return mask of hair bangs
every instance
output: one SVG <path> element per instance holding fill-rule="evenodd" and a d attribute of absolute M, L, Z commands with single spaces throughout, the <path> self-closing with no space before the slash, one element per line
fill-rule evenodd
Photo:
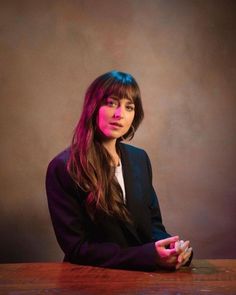
<path fill-rule="evenodd" d="M 136 99 L 140 96 L 138 87 L 133 83 L 124 83 L 121 81 L 117 81 L 116 79 L 112 79 L 108 85 L 104 85 L 104 90 L 103 88 L 104 94 L 103 99 L 105 99 L 112 96 L 119 99 L 125 98 L 130 100 L 131 102 L 135 104 Z"/>

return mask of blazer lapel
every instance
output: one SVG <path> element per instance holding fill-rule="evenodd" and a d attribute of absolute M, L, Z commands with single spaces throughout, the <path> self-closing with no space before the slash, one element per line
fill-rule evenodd
<path fill-rule="evenodd" d="M 122 169 L 124 180 L 126 196 L 126 205 L 133 218 L 134 224 L 125 223 L 125 225 L 128 230 L 139 243 L 141 243 L 141 241 L 138 235 L 136 228 L 136 224 L 135 220 L 138 216 L 138 211 L 140 214 L 140 204 L 138 201 L 136 189 L 135 190 L 136 186 L 137 178 L 135 172 L 135 163 L 131 162 L 131 160 L 127 151 L 125 148 L 124 144 L 119 144 L 119 148 L 121 153 Z"/>

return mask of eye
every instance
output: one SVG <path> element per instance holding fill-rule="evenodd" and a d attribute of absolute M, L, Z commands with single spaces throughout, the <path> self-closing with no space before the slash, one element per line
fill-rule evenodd
<path fill-rule="evenodd" d="M 112 98 L 108 98 L 106 101 L 106 105 L 110 107 L 116 107 L 118 104 L 117 100 L 116 100 Z"/>
<path fill-rule="evenodd" d="M 131 104 L 127 105 L 126 104 L 126 109 L 130 112 L 131 112 L 135 110 L 135 106 Z"/>

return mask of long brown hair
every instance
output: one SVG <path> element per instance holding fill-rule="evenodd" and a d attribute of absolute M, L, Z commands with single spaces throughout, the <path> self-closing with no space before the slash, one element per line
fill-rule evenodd
<path fill-rule="evenodd" d="M 131 219 L 129 213 L 124 204 L 121 187 L 115 177 L 115 169 L 111 164 L 113 160 L 108 152 L 103 145 L 97 125 L 97 119 L 98 111 L 105 99 L 114 94 L 117 98 L 130 98 L 133 102 L 135 106 L 135 113 L 131 128 L 128 131 L 121 139 L 128 139 L 132 138 L 144 116 L 139 87 L 136 81 L 130 74 L 116 71 L 111 71 L 100 76 L 94 80 L 87 90 L 85 97 L 82 113 L 79 121 L 74 132 L 71 146 L 70 155 L 67 165 L 67 170 L 73 179 L 81 189 L 88 193 L 85 204 L 88 213 L 92 220 L 96 220 L 100 216 L 106 215 L 113 216 L 126 221 L 130 223 Z"/>

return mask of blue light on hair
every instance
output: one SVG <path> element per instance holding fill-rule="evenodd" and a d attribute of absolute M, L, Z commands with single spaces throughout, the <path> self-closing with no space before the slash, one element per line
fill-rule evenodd
<path fill-rule="evenodd" d="M 119 72 L 115 71 L 112 71 L 111 73 L 113 77 L 124 84 L 128 84 L 132 83 L 133 79 L 133 78 L 130 74 L 126 73 Z"/>

